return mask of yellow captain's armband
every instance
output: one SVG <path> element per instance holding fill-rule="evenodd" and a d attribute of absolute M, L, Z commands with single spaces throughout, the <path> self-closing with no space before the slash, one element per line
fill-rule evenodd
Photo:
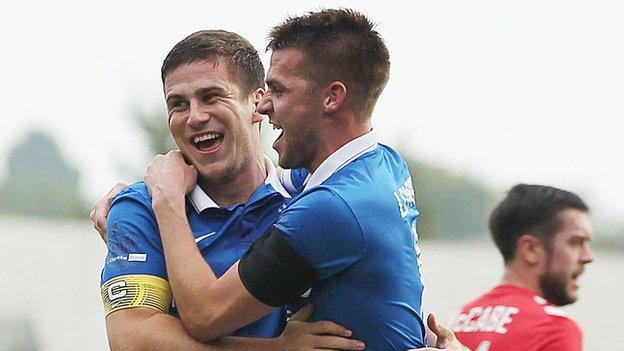
<path fill-rule="evenodd" d="M 168 314 L 171 305 L 172 295 L 169 282 L 159 277 L 148 275 L 124 275 L 107 280 L 101 287 L 101 293 L 104 305 L 106 316 L 115 311 L 122 309 L 137 307 L 146 307 L 155 309 Z"/>

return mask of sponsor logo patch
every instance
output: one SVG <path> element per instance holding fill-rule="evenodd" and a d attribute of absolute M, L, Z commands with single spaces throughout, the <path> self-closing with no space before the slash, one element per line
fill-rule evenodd
<path fill-rule="evenodd" d="M 109 258 L 108 263 L 111 263 L 120 260 L 127 261 L 128 259 L 128 257 L 124 255 L 119 255 Z"/>
<path fill-rule="evenodd" d="M 132 253 L 128 255 L 128 261 L 131 262 L 145 262 L 147 258 L 147 254 L 143 253 Z"/>

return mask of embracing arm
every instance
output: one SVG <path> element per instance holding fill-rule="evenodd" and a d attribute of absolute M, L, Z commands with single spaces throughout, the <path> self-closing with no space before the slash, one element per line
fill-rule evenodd
<path fill-rule="evenodd" d="M 149 308 L 134 308 L 115 311 L 106 318 L 106 324 L 111 351 L 167 351 L 171 350 L 192 351 L 308 351 L 334 349 L 339 350 L 362 350 L 364 345 L 355 340 L 345 338 L 337 335 L 345 335 L 346 330 L 338 325 L 328 322 L 307 323 L 302 320 L 308 319 L 309 315 L 288 322 L 286 329 L 280 337 L 271 339 L 240 337 L 223 337 L 206 344 L 201 343 L 192 338 L 187 332 L 179 319 L 168 314 Z"/>
<path fill-rule="evenodd" d="M 191 350 L 269 350 L 273 351 L 286 350 L 362 350 L 366 347 L 361 341 L 349 338 L 353 333 L 342 326 L 329 321 L 322 321 L 311 323 L 302 322 L 312 315 L 311 309 L 306 308 L 291 319 L 280 337 L 273 339 L 230 337 L 223 336 L 268 314 L 275 308 L 258 302 L 243 286 L 238 274 L 238 263 L 229 269 L 222 278 L 218 280 L 197 249 L 185 217 L 177 217 L 174 211 L 159 212 L 164 209 L 156 204 L 156 214 L 161 232 L 171 287 L 176 300 L 176 306 L 182 320 L 160 312 L 150 312 L 145 319 L 147 313 L 122 315 L 123 310 L 111 314 L 106 321 L 112 350 L 126 350 L 123 340 L 133 337 L 135 327 L 141 336 L 140 348 L 133 348 L 129 350 L 187 350 L 182 345 Z M 113 347 L 113 334 L 122 343 L 114 343 L 122 348 Z M 171 238 L 174 235 L 183 235 L 187 240 Z M 203 345 L 195 340 L 208 343 Z"/>
<path fill-rule="evenodd" d="M 180 152 L 170 152 L 165 155 L 157 155 L 148 167 L 145 182 L 152 198 L 152 205 L 161 237 L 169 280 L 179 314 L 185 327 L 196 340 L 207 342 L 228 334 L 270 313 L 274 308 L 258 301 L 247 291 L 240 280 L 235 264 L 218 280 L 215 275 L 198 250 L 186 216 L 185 195 L 196 185 L 197 173 L 194 167 L 186 164 Z"/>
<path fill-rule="evenodd" d="M 111 351 L 131 351 L 148 350 L 152 351 L 179 350 L 207 351 L 236 350 L 242 351 L 249 350 L 278 350 L 278 339 L 270 339 L 227 337 L 219 339 L 209 344 L 202 344 L 192 338 L 187 332 L 179 319 L 168 314 L 149 308 L 134 308 L 116 311 L 107 317 L 106 324 Z"/>
<path fill-rule="evenodd" d="M 184 325 L 192 336 L 201 341 L 208 341 L 229 333 L 270 313 L 275 308 L 258 302 L 244 287 L 238 275 L 237 264 L 232 267 L 218 280 L 209 266 L 204 260 L 195 243 L 186 217 L 184 195 L 176 199 L 168 198 L 161 198 L 154 193 L 153 198 L 153 206 L 161 235 L 169 279 L 176 302 L 176 306 Z"/>
<path fill-rule="evenodd" d="M 216 292 L 216 296 L 208 288 L 209 284 L 217 279 L 197 249 L 185 213 L 184 192 L 179 198 L 179 202 L 159 202 L 158 191 L 151 190 L 155 196 L 153 203 L 154 212 L 157 216 L 162 242 L 166 255 L 162 264 L 164 270 L 165 263 L 169 274 L 169 284 L 175 292 L 176 305 L 186 328 L 199 340 L 208 341 L 229 333 L 271 312 L 274 308 L 258 303 L 262 308 L 256 315 L 249 312 L 254 309 L 245 310 L 246 304 L 237 304 L 239 314 L 231 314 L 234 319 L 240 314 L 245 317 L 238 324 L 225 330 L 209 328 L 213 323 L 212 319 L 226 309 L 222 302 L 227 300 L 219 296 L 226 295 L 232 297 L 230 290 Z M 130 200 L 117 201 L 112 225 L 125 228 L 118 231 L 117 236 L 123 234 L 134 239 L 125 239 L 126 242 L 132 243 L 143 242 L 141 247 L 151 247 L 144 243 L 144 232 L 156 231 L 156 224 L 146 220 L 149 215 L 134 195 Z M 118 183 L 103 199 L 99 201 L 91 215 L 94 225 L 104 240 L 107 241 L 106 230 L 108 226 L 108 214 L 113 199 L 126 184 Z M 147 314 L 140 308 L 115 312 L 113 321 L 126 316 L 129 325 L 141 324 L 131 322 L 136 319 L 154 324 L 156 320 L 180 324 L 180 320 L 163 313 L 158 314 L 150 313 L 149 320 L 143 317 Z M 123 336 L 131 336 L 133 333 L 125 333 L 123 327 L 110 335 L 120 335 L 110 340 L 124 340 Z M 126 248 L 114 242 L 123 240 L 114 236 L 112 246 Z M 163 257 L 157 254 L 149 253 L 150 260 Z M 128 347 L 132 345 L 121 341 L 115 349 L 122 346 Z M 125 255 L 126 251 L 109 254 L 111 256 Z M 145 330 L 139 328 L 141 333 L 161 328 L 156 327 Z M 243 296 L 245 289 L 233 289 Z M 167 333 L 156 333 L 157 335 L 168 338 Z M 206 330 L 211 330 L 211 335 L 205 335 Z M 145 183 L 152 184 L 148 176 Z M 252 297 L 249 303 L 257 303 Z M 129 220 L 129 213 L 134 214 Z M 138 246 L 135 251 L 141 252 Z M 172 239 L 172 235 L 180 237 Z M 138 233 L 135 228 L 141 228 Z M 225 275 L 231 278 L 231 273 Z M 161 329 L 168 330 L 163 325 Z"/>
<path fill-rule="evenodd" d="M 193 167 L 186 164 L 180 153 L 171 152 L 166 155 L 158 155 L 150 165 L 145 180 L 152 198 L 152 206 L 160 232 L 168 275 L 178 311 L 185 327 L 194 338 L 201 341 L 210 341 L 227 334 L 268 314 L 277 306 L 282 306 L 292 298 L 300 295 L 307 289 L 314 279 L 313 274 L 307 274 L 313 269 L 288 246 L 279 232 L 273 232 L 255 243 L 246 259 L 233 265 L 223 276 L 218 279 L 203 258 L 196 245 L 186 216 L 185 195 L 192 189 L 196 182 L 197 173 Z M 349 349 L 359 349 L 362 344 L 350 339 Z M 339 335 L 347 337 L 346 329 L 340 327 L 343 331 Z M 321 321 L 326 325 L 336 325 L 327 321 Z M 259 246 L 269 249 L 261 249 L 254 251 Z M 239 276 L 239 264 L 242 270 Z M 256 270 L 250 274 L 250 270 Z M 253 288 L 254 294 L 250 293 Z"/>
<path fill-rule="evenodd" d="M 107 316 L 106 322 L 110 343 L 112 350 L 258 350 L 279 348 L 270 345 L 278 340 L 267 340 L 235 338 L 228 337 L 220 339 L 209 345 L 203 345 L 193 339 L 184 328 L 180 320 L 168 314 L 171 303 L 171 289 L 166 277 L 164 257 L 159 247 L 159 239 L 157 235 L 157 225 L 150 210 L 149 202 L 141 185 L 137 184 L 127 189 L 113 200 L 110 213 L 108 252 L 102 275 L 101 294 Z"/>

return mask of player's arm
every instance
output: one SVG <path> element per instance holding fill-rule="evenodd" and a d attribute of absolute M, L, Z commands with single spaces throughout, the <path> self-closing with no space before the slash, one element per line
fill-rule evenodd
<path fill-rule="evenodd" d="M 186 330 L 179 319 L 168 314 L 147 308 L 131 308 L 117 311 L 109 315 L 106 320 L 106 324 L 111 351 L 166 351 L 175 350 L 184 351 L 188 350 L 199 351 L 305 351 L 334 349 L 347 350 L 359 350 L 360 348 L 349 348 L 353 341 L 336 335 L 344 332 L 344 328 L 334 324 L 320 322 L 310 323 L 299 321 L 293 321 L 288 323 L 285 331 L 279 338 L 271 339 L 236 337 L 224 337 L 203 345 L 191 337 Z"/>
<path fill-rule="evenodd" d="M 195 243 L 185 213 L 185 201 L 183 197 L 177 199 L 163 198 L 153 193 L 153 207 L 158 223 L 165 254 L 165 260 L 169 278 L 175 298 L 178 312 L 186 328 L 193 337 L 201 341 L 209 341 L 232 332 L 243 326 L 255 321 L 272 312 L 278 306 L 270 306 L 259 301 L 250 294 L 240 280 L 237 269 L 238 263 L 233 266 L 218 280 L 208 264 L 204 260 Z"/>
<path fill-rule="evenodd" d="M 183 327 L 180 320 L 168 314 L 171 303 L 171 289 L 166 279 L 164 258 L 158 244 L 157 227 L 152 215 L 148 199 L 139 191 L 127 189 L 113 201 L 109 220 L 107 224 L 110 234 L 108 242 L 108 253 L 102 275 L 102 298 L 106 315 L 106 325 L 111 350 L 219 350 L 219 345 L 203 345 L 193 339 Z M 260 339 L 256 346 L 262 346 Z"/>
<path fill-rule="evenodd" d="M 271 312 L 275 307 L 283 305 L 307 290 L 316 277 L 316 271 L 313 265 L 297 254 L 285 237 L 285 233 L 276 228 L 264 238 L 256 241 L 243 261 L 234 265 L 219 280 L 203 259 L 194 241 L 185 213 L 185 194 L 194 186 L 196 173 L 193 167 L 185 164 L 180 154 L 170 154 L 156 158 L 149 167 L 146 182 L 152 196 L 152 206 L 157 219 L 162 240 L 169 277 L 178 310 L 185 326 L 193 337 L 202 341 L 208 341 L 229 333 Z M 343 254 L 340 250 L 353 250 L 361 252 L 361 242 L 354 245 L 335 244 L 337 260 L 326 265 L 338 270 L 357 259 L 356 255 Z M 323 229 L 310 225 L 309 229 L 319 241 L 319 234 L 331 239 L 339 236 L 325 229 L 329 227 L 339 232 L 344 229 L 329 217 L 325 223 L 329 225 Z M 324 208 L 330 217 L 335 214 L 331 209 Z"/>
<path fill-rule="evenodd" d="M 203 344 L 196 341 L 187 333 L 179 319 L 168 314 L 148 308 L 131 308 L 117 311 L 109 315 L 106 320 L 106 324 L 111 351 L 135 351 L 144 350 L 159 351 L 178 350 L 182 351 L 187 350 L 207 351 L 226 350 L 271 350 L 278 348 L 274 339 L 260 339 L 227 337 L 208 344 Z"/>

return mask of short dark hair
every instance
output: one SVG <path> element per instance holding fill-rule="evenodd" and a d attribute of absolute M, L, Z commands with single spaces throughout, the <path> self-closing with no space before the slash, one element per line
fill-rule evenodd
<path fill-rule="evenodd" d="M 239 80 L 239 86 L 245 97 L 258 88 L 264 87 L 264 68 L 257 51 L 248 41 L 236 33 L 220 30 L 204 30 L 193 33 L 175 45 L 165 58 L 161 70 L 161 77 L 164 85 L 166 76 L 183 64 L 188 64 L 200 61 L 210 61 L 225 57 L 230 72 L 234 78 Z"/>
<path fill-rule="evenodd" d="M 490 217 L 489 226 L 492 237 L 503 257 L 506 265 L 514 259 L 518 240 L 523 234 L 529 234 L 539 238 L 543 242 L 547 249 L 551 248 L 551 242 L 554 235 L 560 228 L 561 224 L 559 217 L 560 212 L 569 209 L 575 209 L 587 212 L 589 208 L 578 195 L 568 191 L 545 185 L 536 185 L 518 184 L 511 188 L 502 202 L 495 208 Z"/>
<path fill-rule="evenodd" d="M 271 30 L 267 50 L 274 50 L 293 48 L 302 52 L 305 64 L 303 68 L 307 78 L 319 86 L 335 80 L 342 81 L 350 93 L 350 103 L 355 112 L 366 118 L 370 117 L 375 104 L 388 80 L 390 63 L 388 50 L 382 38 L 375 29 L 375 25 L 364 15 L 352 9 L 328 9 L 297 17 L 289 17 L 286 21 Z"/>

